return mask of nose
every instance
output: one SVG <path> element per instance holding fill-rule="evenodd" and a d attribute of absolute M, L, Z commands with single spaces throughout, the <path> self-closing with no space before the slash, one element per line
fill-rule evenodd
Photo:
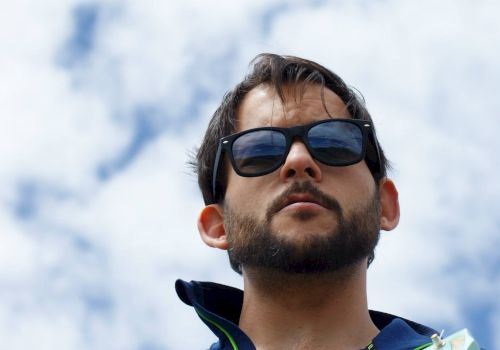
<path fill-rule="evenodd" d="M 280 171 L 280 178 L 284 181 L 292 179 L 296 180 L 301 179 L 306 180 L 321 181 L 322 176 L 321 169 L 312 156 L 303 142 L 295 139 L 292 144 L 286 159 Z"/>

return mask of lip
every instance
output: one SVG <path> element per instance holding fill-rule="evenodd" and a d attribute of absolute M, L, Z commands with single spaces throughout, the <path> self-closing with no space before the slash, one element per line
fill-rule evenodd
<path fill-rule="evenodd" d="M 287 208 L 294 209 L 312 209 L 320 207 L 323 208 L 325 207 L 317 200 L 308 194 L 302 194 L 299 193 L 288 196 L 281 207 L 280 210 Z"/>

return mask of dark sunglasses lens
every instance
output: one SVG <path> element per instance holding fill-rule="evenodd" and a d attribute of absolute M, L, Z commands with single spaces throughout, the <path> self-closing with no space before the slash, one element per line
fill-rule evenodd
<path fill-rule="evenodd" d="M 344 165 L 351 164 L 361 160 L 363 145 L 363 135 L 359 126 L 353 123 L 338 121 L 331 121 L 333 122 L 322 123 L 315 126 L 310 129 L 308 134 L 309 144 L 315 154 L 315 158 L 328 165 Z"/>
<path fill-rule="evenodd" d="M 247 133 L 239 137 L 233 142 L 232 149 L 232 154 L 238 171 L 245 175 L 257 175 L 270 170 L 277 166 L 282 160 L 286 150 L 286 140 L 285 135 L 279 132 L 271 130 L 259 130 Z"/>

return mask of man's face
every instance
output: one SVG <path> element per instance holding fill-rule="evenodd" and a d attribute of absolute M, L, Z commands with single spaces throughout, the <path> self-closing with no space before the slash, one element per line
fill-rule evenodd
<path fill-rule="evenodd" d="M 379 225 L 379 202 L 377 189 L 372 176 L 365 162 L 343 167 L 328 166 L 318 162 L 311 156 L 301 140 L 294 140 L 285 163 L 277 170 L 267 175 L 255 177 L 242 177 L 236 174 L 227 161 L 228 177 L 224 210 L 224 223 L 228 238 L 230 256 L 244 266 L 267 267 L 293 272 L 329 271 L 353 264 L 367 257 L 374 248 L 378 239 Z M 295 98 L 294 88 L 285 89 L 285 101 L 281 101 L 273 88 L 262 85 L 250 91 L 243 100 L 238 112 L 237 126 L 240 131 L 266 126 L 291 127 L 332 118 L 350 118 L 345 105 L 338 96 L 328 89 L 324 89 L 324 100 L 328 113 L 321 99 L 321 88 L 316 85 L 308 85 L 302 97 Z"/>

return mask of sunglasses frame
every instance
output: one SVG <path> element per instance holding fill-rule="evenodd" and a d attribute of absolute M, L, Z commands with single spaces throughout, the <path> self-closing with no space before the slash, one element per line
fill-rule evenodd
<path fill-rule="evenodd" d="M 253 128 L 229 135 L 220 139 L 214 163 L 212 182 L 212 193 L 214 202 L 218 202 L 217 191 L 217 178 L 219 169 L 223 155 L 227 154 L 233 168 L 238 175 L 245 177 L 256 177 L 268 174 L 276 170 L 283 165 L 287 157 L 294 139 L 299 138 L 306 147 L 312 158 L 321 163 L 330 166 L 348 166 L 358 163 L 364 159 L 366 162 L 374 178 L 378 179 L 382 173 L 378 144 L 372 122 L 358 119 L 333 118 L 298 126 L 285 128 L 279 127 L 265 127 Z M 362 131 L 362 149 L 359 158 L 348 162 L 335 164 L 335 161 L 329 164 L 316 158 L 315 152 L 309 144 L 308 131 L 319 124 L 332 123 L 347 123 L 354 124 Z M 277 131 L 285 136 L 286 148 L 281 160 L 273 167 L 265 171 L 254 174 L 246 174 L 239 170 L 234 159 L 232 149 L 235 140 L 248 133 L 255 132 L 261 130 L 266 130 Z"/>

